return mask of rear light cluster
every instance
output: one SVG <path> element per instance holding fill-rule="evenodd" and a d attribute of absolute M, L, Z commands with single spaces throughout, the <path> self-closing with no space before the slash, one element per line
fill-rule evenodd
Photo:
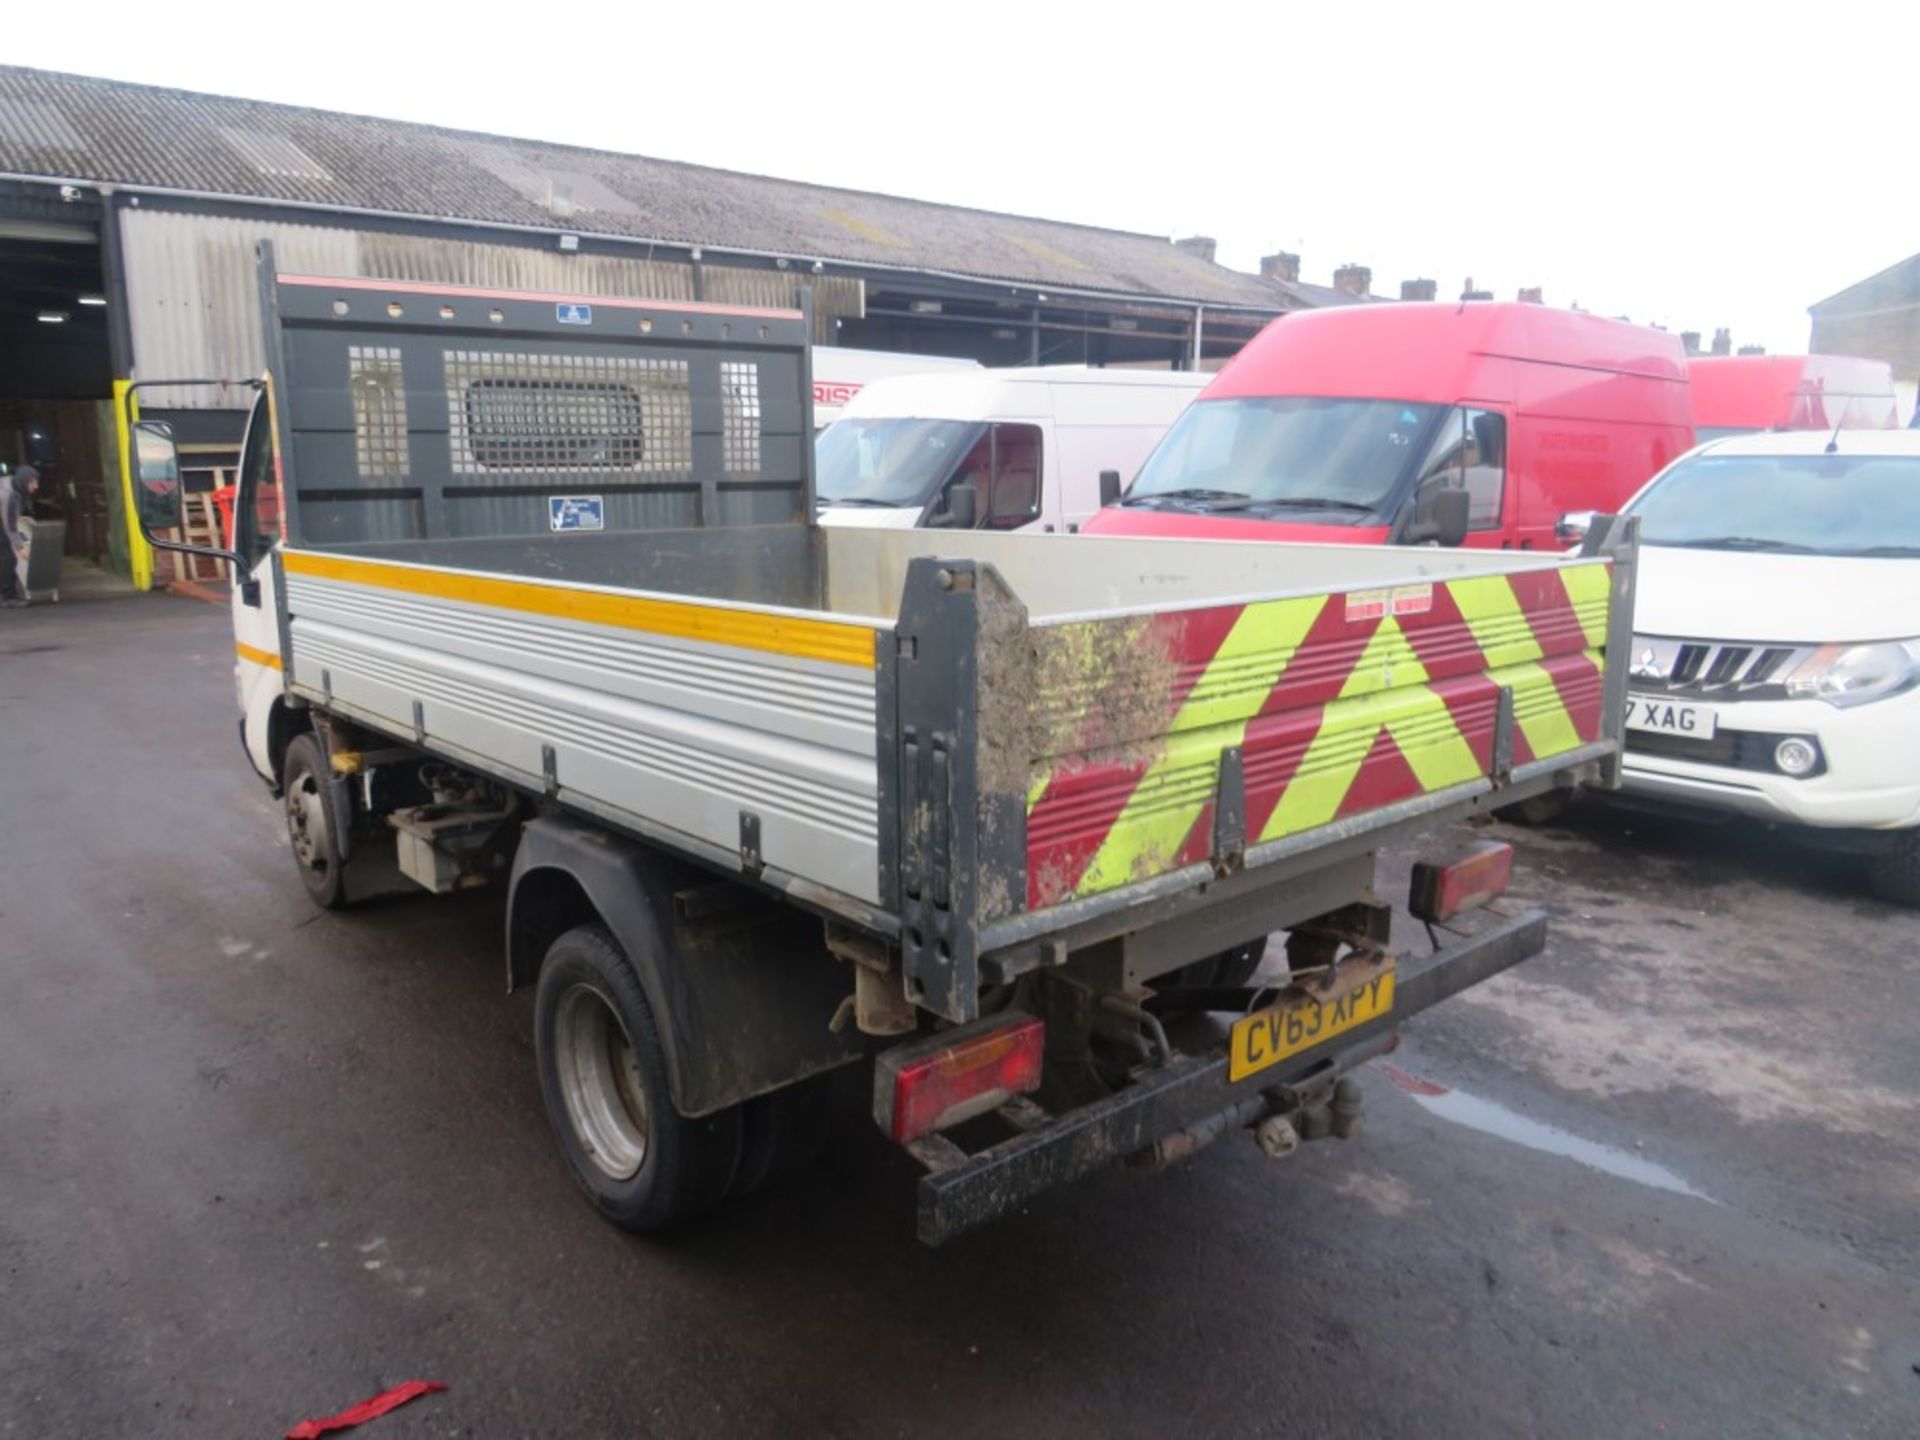
<path fill-rule="evenodd" d="M 1503 894 L 1511 881 L 1514 847 L 1504 842 L 1484 842 L 1467 848 L 1440 862 L 1418 862 L 1413 869 L 1408 909 L 1414 917 L 1428 923 L 1441 923 L 1466 910 L 1482 905 Z"/>
<path fill-rule="evenodd" d="M 1044 1049 L 1044 1023 L 1035 1017 L 1019 1015 L 981 1021 L 888 1050 L 876 1059 L 875 1119 L 894 1141 L 904 1143 L 986 1113 L 1040 1086 Z"/>

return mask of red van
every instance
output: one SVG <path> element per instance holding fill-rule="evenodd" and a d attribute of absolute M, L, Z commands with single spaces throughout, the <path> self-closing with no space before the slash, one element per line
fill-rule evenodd
<path fill-rule="evenodd" d="M 1111 472 L 1105 477 L 1115 501 L 1086 524 L 1087 533 L 1365 543 L 1435 543 L 1520 549 L 1553 547 L 1559 518 L 1574 511 L 1616 511 L 1646 480 L 1694 443 L 1685 354 L 1678 338 L 1652 329 L 1534 304 L 1471 302 L 1360 305 L 1294 314 L 1271 324 L 1220 373 L 1159 444 L 1123 497 Z"/>
<path fill-rule="evenodd" d="M 1776 430 L 1884 429 L 1900 427 L 1891 366 L 1887 362 L 1847 356 L 1810 355 L 1806 356 L 1725 356 L 1691 357 L 1688 362 L 1696 437 L 1700 442 L 1736 434 Z"/>

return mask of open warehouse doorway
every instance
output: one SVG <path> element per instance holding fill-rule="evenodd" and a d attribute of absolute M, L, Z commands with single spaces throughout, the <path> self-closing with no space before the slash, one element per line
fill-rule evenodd
<path fill-rule="evenodd" d="M 31 464 L 43 478 L 33 509 L 36 521 L 65 523 L 63 550 L 67 556 L 126 570 L 126 555 L 114 556 L 113 511 L 117 509 L 119 460 L 112 402 L 113 384 L 108 296 L 100 239 L 98 199 L 48 186 L 9 185 L 0 189 L 0 460 L 11 472 Z"/>

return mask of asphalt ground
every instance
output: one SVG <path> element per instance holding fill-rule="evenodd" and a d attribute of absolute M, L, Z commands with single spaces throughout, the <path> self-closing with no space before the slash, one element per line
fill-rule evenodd
<path fill-rule="evenodd" d="M 1519 831 L 1518 892 L 1557 911 L 1550 952 L 1411 1023 L 1392 1069 L 1369 1067 L 1365 1130 L 1272 1163 L 1235 1135 L 1166 1174 L 1101 1173 L 936 1252 L 912 1239 L 915 1169 L 850 1105 L 818 1170 L 658 1242 L 613 1231 L 581 1203 L 550 1142 L 532 1063 L 529 996 L 505 996 L 498 896 L 405 899 L 339 915 L 312 910 L 288 860 L 279 811 L 236 747 L 226 616 L 177 598 L 78 599 L 0 616 L 0 1436 L 271 1436 L 410 1377 L 452 1387 L 369 1425 L 368 1437 L 689 1435 L 1916 1436 L 1920 1417 L 1920 917 L 1873 902 L 1849 862 L 1806 852 L 1755 826 L 1679 823 L 1588 805 L 1547 831 Z"/>

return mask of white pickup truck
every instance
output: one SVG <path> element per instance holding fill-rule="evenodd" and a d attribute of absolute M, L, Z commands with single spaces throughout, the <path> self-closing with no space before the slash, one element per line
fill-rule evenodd
<path fill-rule="evenodd" d="M 1891 901 L 1920 906 L 1920 491 L 1920 434 L 1895 429 L 1747 434 L 1710 442 L 1678 460 L 1646 485 L 1627 507 L 1643 526 L 1642 588 L 1630 671 L 1624 789 L 1633 795 L 1778 823 L 1863 853 L 1874 888 Z"/>
<path fill-rule="evenodd" d="M 1455 816 L 1617 771 L 1634 553 L 1625 529 L 1598 525 L 1581 555 L 823 529 L 815 526 L 806 313 L 570 297 L 278 274 L 262 246 L 267 355 L 238 480 L 233 610 L 246 755 L 283 802 L 297 872 L 313 901 L 337 907 L 390 887 L 506 887 L 508 983 L 533 987 L 539 1076 L 564 1160 L 596 1208 L 621 1225 L 652 1230 L 762 1182 L 808 1153 L 826 1071 L 870 1065 L 876 1123 L 923 1164 L 919 1234 L 936 1243 L 1117 1156 L 1168 1160 L 1234 1128 L 1252 1128 L 1270 1155 L 1359 1123 L 1352 1067 L 1392 1044 L 1399 1021 L 1540 949 L 1544 914 L 1481 909 L 1504 889 L 1510 851 L 1483 845 L 1421 866 L 1412 908 L 1457 938 L 1435 953 L 1396 955 L 1373 883 L 1375 850 Z M 151 539 L 179 515 L 178 458 L 165 425 L 135 421 L 137 511 Z M 1249 987 L 1267 935 L 1287 931 L 1284 961 Z"/>

